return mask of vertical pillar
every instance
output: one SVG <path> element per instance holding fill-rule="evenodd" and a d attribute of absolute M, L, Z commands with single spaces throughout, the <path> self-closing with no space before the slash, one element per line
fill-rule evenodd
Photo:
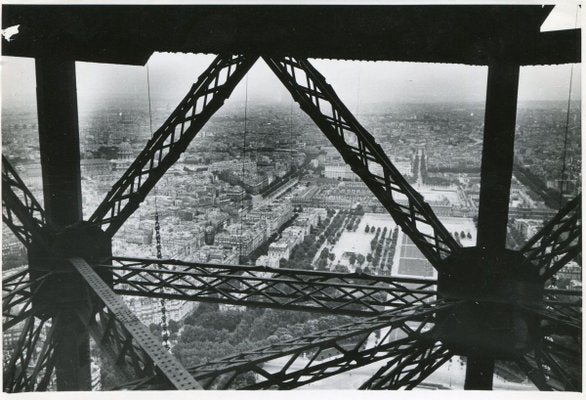
<path fill-rule="evenodd" d="M 494 360 L 489 358 L 473 357 L 467 357 L 465 382 L 464 389 L 467 390 L 492 390 L 494 367 Z"/>
<path fill-rule="evenodd" d="M 478 218 L 478 233 L 477 246 L 490 253 L 495 251 L 499 252 L 505 248 L 506 240 L 508 216 L 508 209 L 514 157 L 514 147 L 519 71 L 519 65 L 498 64 L 489 66 L 485 109 L 484 130 L 481 171 L 481 183 Z"/>
<path fill-rule="evenodd" d="M 482 267 L 489 273 L 491 269 L 498 269 L 506 245 L 510 189 L 513 171 L 515 131 L 519 74 L 519 65 L 497 64 L 489 66 L 487 85 L 481 170 L 481 184 L 479 204 L 477 246 L 480 250 Z M 491 390 L 494 371 L 494 361 L 489 354 L 468 356 L 465 385 L 466 390 Z"/>
<path fill-rule="evenodd" d="M 49 219 L 55 227 L 62 228 L 82 220 L 82 207 L 79 140 L 75 64 L 73 60 L 52 59 L 36 59 L 37 105 L 41 164 L 43 180 L 44 206 Z M 88 332 L 76 315 L 77 305 L 73 304 L 54 311 L 62 312 L 57 332 L 56 364 L 57 390 L 91 390 L 91 376 Z M 69 275 L 62 278 L 68 280 L 73 278 Z"/>
<path fill-rule="evenodd" d="M 45 59 L 36 59 L 37 104 L 39 139 L 43 182 L 44 202 L 44 207 L 52 223 L 59 228 L 81 221 L 82 214 L 80 158 L 76 85 L 75 62 L 71 60 Z"/>

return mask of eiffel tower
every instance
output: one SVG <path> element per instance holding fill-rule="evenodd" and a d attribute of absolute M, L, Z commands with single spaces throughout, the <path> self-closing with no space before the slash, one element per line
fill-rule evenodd
<path fill-rule="evenodd" d="M 90 336 L 99 347 L 104 361 L 123 382 L 112 389 L 137 390 L 178 389 L 291 389 L 379 361 L 386 362 L 360 389 L 411 389 L 425 383 L 425 379 L 454 356 L 466 357 L 466 389 L 492 390 L 495 361 L 506 360 L 517 365 L 539 390 L 581 391 L 581 292 L 550 289 L 549 283 L 559 270 L 580 255 L 581 235 L 580 196 L 570 201 L 519 250 L 505 249 L 520 66 L 580 63 L 580 29 L 540 33 L 540 27 L 554 6 L 141 6 L 88 6 L 3 5 L 2 28 L 19 25 L 19 33 L 10 41 L 3 40 L 2 55 L 35 58 L 39 136 L 45 209 L 37 201 L 6 158 L 2 158 L 3 222 L 28 249 L 28 269 L 3 278 L 3 332 L 20 331 L 15 348 L 4 356 L 4 392 L 45 391 L 56 381 L 56 390 L 91 390 L 89 346 Z M 224 265 L 116 256 L 111 250 L 112 237 L 128 219 L 256 62 L 265 62 L 303 110 L 308 115 L 439 274 L 435 280 L 260 267 Z M 308 58 L 451 63 L 488 66 L 477 245 L 466 249 L 457 243 L 418 192 L 402 176 L 373 137 L 351 113 Z M 154 51 L 218 54 L 88 219 L 81 220 L 81 185 L 75 61 L 144 65 Z M 220 303 L 353 316 L 353 323 L 190 367 L 182 366 L 124 304 L 121 295 Z M 278 371 L 267 369 L 266 362 L 277 359 L 286 360 Z M 373 345 L 368 338 L 378 332 L 387 332 Z M 239 378 L 251 372 L 257 375 L 253 383 Z"/>

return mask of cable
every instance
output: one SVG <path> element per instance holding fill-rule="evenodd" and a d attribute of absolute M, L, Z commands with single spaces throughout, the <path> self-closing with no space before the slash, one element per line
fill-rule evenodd
<path fill-rule="evenodd" d="M 245 97 L 244 120 L 243 145 L 242 148 L 242 169 L 241 176 L 242 188 L 244 191 L 244 176 L 245 166 L 246 144 L 247 122 L 248 93 L 248 75 L 247 73 L 245 83 Z M 242 258 L 242 254 L 243 240 L 242 235 L 243 231 L 242 220 L 243 208 L 243 204 L 244 196 L 241 195 L 240 220 L 240 235 L 239 257 Z"/>
<path fill-rule="evenodd" d="M 294 168 L 292 158 L 293 160 L 293 103 L 294 103 L 293 99 L 291 99 L 290 108 L 290 164 L 289 173 L 293 173 Z M 295 164 L 295 170 L 297 166 L 297 161 Z"/>
<path fill-rule="evenodd" d="M 568 142 L 569 126 L 571 103 L 572 88 L 573 80 L 573 75 L 574 67 L 572 64 L 570 67 L 570 78 L 569 82 L 568 95 L 567 110 L 565 131 L 564 138 L 564 145 L 562 169 L 561 171 L 560 182 L 559 208 L 563 207 L 564 187 L 564 177 L 566 170 L 567 148 Z M 575 28 L 577 27 L 579 4 L 576 9 L 575 22 Z"/>
<path fill-rule="evenodd" d="M 155 236 L 157 259 L 162 259 L 162 247 L 160 231 L 160 226 L 157 199 L 158 195 L 156 185 L 154 189 L 155 223 Z M 161 322 L 161 327 L 162 331 L 161 334 L 163 345 L 169 352 L 170 348 L 169 335 L 167 320 L 166 305 L 165 299 L 161 298 L 160 300 Z M 149 66 L 148 68 L 148 62 L 146 66 L 148 95 L 149 121 L 151 134 L 153 135 L 152 113 L 150 79 Z M 163 266 L 159 264 L 159 269 Z"/>
<path fill-rule="evenodd" d="M 149 124 L 151 135 L 154 133 L 153 130 L 152 112 L 151 99 L 150 77 L 149 69 L 147 62 L 146 67 L 147 82 L 148 100 L 149 120 Z"/>

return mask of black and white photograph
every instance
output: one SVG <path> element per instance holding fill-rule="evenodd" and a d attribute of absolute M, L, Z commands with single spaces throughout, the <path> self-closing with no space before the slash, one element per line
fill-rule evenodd
<path fill-rule="evenodd" d="M 582 392 L 581 149 L 581 1 L 564 0 L 544 2 L 291 2 L 279 4 L 248 2 L 1 2 L 2 269 L 2 395 L 29 392 L 96 392 L 114 396 L 113 391 L 145 391 L 144 396 L 173 396 L 188 391 L 306 390 L 296 395 L 315 398 L 336 389 L 344 399 L 374 395 L 372 391 L 459 391 L 461 397 L 497 392 L 561 391 L 579 398 Z"/>

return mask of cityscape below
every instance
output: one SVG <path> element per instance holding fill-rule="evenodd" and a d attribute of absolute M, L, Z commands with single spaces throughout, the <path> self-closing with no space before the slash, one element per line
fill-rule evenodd
<path fill-rule="evenodd" d="M 386 210 L 314 124 L 294 102 L 265 103 L 251 101 L 245 104 L 232 102 L 213 116 L 180 158 L 113 238 L 112 253 L 117 256 L 157 258 L 157 222 L 163 258 L 192 262 L 259 266 L 415 278 L 437 278 L 435 269 L 396 224 Z M 381 104 L 361 107 L 357 118 L 374 137 L 406 180 L 421 194 L 457 242 L 466 248 L 476 245 L 484 108 L 484 103 L 435 103 Z M 508 248 L 517 249 L 552 217 L 563 204 L 581 192 L 581 139 L 580 102 L 525 102 L 518 105 L 514 169 L 509 206 Z M 166 301 L 171 351 L 183 365 L 189 366 L 351 322 L 352 317 L 173 300 Z M 97 102 L 79 112 L 83 211 L 86 220 L 150 138 L 151 126 L 156 129 L 174 109 L 166 101 L 154 101 L 150 114 L 143 101 L 124 100 Z M 38 200 L 43 203 L 36 109 L 28 105 L 7 105 L 2 112 L 2 150 Z M 456 356 L 431 375 L 419 389 L 463 389 L 466 361 Z M 355 389 L 381 366 L 383 361 L 304 386 L 305 389 Z M 24 269 L 28 261 L 25 247 L 5 226 L 2 232 L 2 262 L 4 275 Z M 161 339 L 161 306 L 159 300 L 124 295 L 127 306 Z M 535 391 L 535 387 L 512 363 L 497 362 L 494 389 Z M 554 288 L 581 290 L 581 266 L 571 261 L 550 281 Z M 102 371 L 98 356 L 93 355 L 92 374 L 95 390 L 118 385 L 117 377 Z M 4 362 L 20 333 L 16 328 L 3 335 Z M 385 338 L 384 331 L 371 339 Z M 279 360 L 273 360 L 275 370 L 280 367 Z"/>

